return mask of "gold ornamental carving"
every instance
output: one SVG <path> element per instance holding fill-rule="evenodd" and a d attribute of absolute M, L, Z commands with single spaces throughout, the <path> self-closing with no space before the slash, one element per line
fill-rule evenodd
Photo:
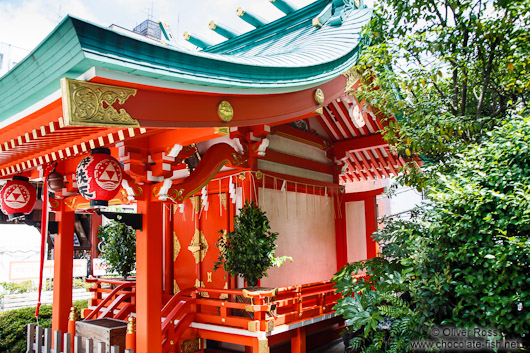
<path fill-rule="evenodd" d="M 228 299 L 228 294 L 224 293 L 220 295 L 219 298 L 219 299 L 224 300 L 224 299 Z M 226 281 L 225 284 L 223 288 L 224 289 L 228 289 L 228 284 Z"/>
<path fill-rule="evenodd" d="M 196 230 L 188 249 L 193 255 L 197 264 L 203 261 L 205 257 L 209 247 L 206 239 L 202 231 Z"/>
<path fill-rule="evenodd" d="M 180 288 L 176 280 L 174 278 L 173 285 L 173 294 L 176 294 L 180 292 Z"/>
<path fill-rule="evenodd" d="M 324 103 L 325 98 L 324 93 L 321 88 L 317 88 L 314 92 L 314 99 L 316 103 L 320 105 L 320 104 Z"/>
<path fill-rule="evenodd" d="M 231 121 L 234 115 L 234 110 L 230 102 L 226 101 L 221 101 L 218 105 L 217 110 L 219 118 L 224 122 L 228 122 Z"/>
<path fill-rule="evenodd" d="M 174 262 L 177 258 L 179 254 L 181 249 L 181 245 L 175 232 L 173 232 L 173 260 Z"/>
<path fill-rule="evenodd" d="M 353 88 L 354 84 L 362 78 L 362 73 L 357 70 L 354 68 L 350 68 L 350 69 L 343 73 L 342 75 L 346 77 L 347 80 L 344 91 L 348 92 Z"/>
<path fill-rule="evenodd" d="M 129 88 L 99 84 L 63 78 L 61 82 L 63 110 L 65 125 L 70 126 L 90 126 L 139 127 L 138 121 L 130 116 L 123 107 L 118 110 L 112 105 L 118 102 L 121 106 L 132 96 L 136 96 L 137 90 Z"/>

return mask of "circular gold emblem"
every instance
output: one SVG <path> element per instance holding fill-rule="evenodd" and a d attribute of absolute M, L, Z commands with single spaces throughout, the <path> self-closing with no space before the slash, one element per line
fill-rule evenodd
<path fill-rule="evenodd" d="M 228 122 L 232 120 L 234 113 L 234 111 L 232 105 L 227 101 L 221 101 L 218 105 L 218 115 L 221 120 L 225 122 Z"/>
<path fill-rule="evenodd" d="M 322 104 L 324 101 L 324 92 L 319 88 L 315 90 L 314 95 L 314 99 L 317 104 Z"/>

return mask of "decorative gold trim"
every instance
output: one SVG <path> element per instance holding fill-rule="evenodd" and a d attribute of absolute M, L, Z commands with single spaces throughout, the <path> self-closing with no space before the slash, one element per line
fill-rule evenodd
<path fill-rule="evenodd" d="M 255 175 L 258 180 L 261 180 L 263 177 L 263 173 L 259 170 L 257 171 L 256 171 Z"/>
<path fill-rule="evenodd" d="M 205 236 L 204 236 L 203 232 L 196 229 L 193 237 L 188 249 L 193 255 L 197 264 L 203 261 L 205 257 L 209 247 L 208 243 Z"/>
<path fill-rule="evenodd" d="M 268 322 L 267 320 L 266 327 L 266 332 L 271 332 L 274 328 L 274 320 L 269 320 Z"/>
<path fill-rule="evenodd" d="M 173 293 L 176 294 L 180 292 L 180 288 L 176 280 L 174 278 L 173 285 Z"/>
<path fill-rule="evenodd" d="M 134 316 L 130 315 L 128 318 L 127 331 L 128 334 L 132 334 L 136 333 L 136 320 Z"/>
<path fill-rule="evenodd" d="M 230 102 L 224 100 L 218 103 L 217 112 L 219 117 L 223 122 L 227 122 L 231 121 L 234 115 L 234 110 Z"/>
<path fill-rule="evenodd" d="M 189 198 L 192 205 L 195 213 L 198 214 L 200 210 L 201 202 L 201 200 L 199 196 L 194 196 Z"/>
<path fill-rule="evenodd" d="M 64 122 L 65 126 L 94 126 L 117 127 L 140 127 L 139 123 L 128 114 L 124 108 L 120 108 L 118 112 L 113 106 L 117 101 L 121 106 L 132 96 L 136 96 L 137 90 L 129 88 L 98 84 L 64 78 L 61 81 L 63 112 Z"/>
<path fill-rule="evenodd" d="M 321 107 L 317 109 L 316 108 L 315 113 L 316 113 L 320 115 L 324 114 L 323 113 L 323 108 Z"/>
<path fill-rule="evenodd" d="M 346 77 L 347 81 L 345 87 L 344 92 L 349 92 L 357 81 L 361 79 L 362 75 L 362 73 L 358 71 L 354 68 L 352 67 L 343 73 L 342 75 Z"/>
<path fill-rule="evenodd" d="M 225 294 L 221 294 L 219 297 L 219 299 L 223 300 L 224 299 L 228 299 L 228 294 L 224 293 Z M 225 282 L 225 284 L 223 288 L 224 289 L 228 289 L 228 282 Z"/>
<path fill-rule="evenodd" d="M 316 103 L 320 105 L 320 104 L 324 103 L 325 98 L 324 93 L 321 88 L 317 88 L 314 92 L 314 99 Z"/>
<path fill-rule="evenodd" d="M 207 282 L 213 282 L 212 279 L 212 272 L 207 272 Z"/>
<path fill-rule="evenodd" d="M 72 199 L 67 199 L 66 198 L 65 203 L 70 209 L 75 210 L 75 206 L 77 199 L 75 198 L 70 198 Z"/>
<path fill-rule="evenodd" d="M 259 321 L 249 321 L 247 326 L 247 330 L 250 332 L 257 332 L 258 330 L 259 325 Z"/>
<path fill-rule="evenodd" d="M 71 309 L 69 316 L 69 321 L 75 321 L 79 320 L 78 308 L 76 306 L 72 306 Z"/>
<path fill-rule="evenodd" d="M 225 135 L 229 135 L 230 131 L 229 127 L 216 127 L 215 130 L 217 134 Z"/>
<path fill-rule="evenodd" d="M 175 232 L 173 232 L 173 260 L 174 262 L 177 258 L 179 254 L 181 249 L 181 245 L 179 240 Z"/>
<path fill-rule="evenodd" d="M 258 339 L 258 353 L 269 353 L 268 339 L 266 338 L 262 339 Z"/>

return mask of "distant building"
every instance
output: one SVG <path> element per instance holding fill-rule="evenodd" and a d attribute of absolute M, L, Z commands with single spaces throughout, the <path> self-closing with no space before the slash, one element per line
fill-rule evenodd
<path fill-rule="evenodd" d="M 136 26 L 133 30 L 133 32 L 137 33 L 149 38 L 160 41 L 161 39 L 161 30 L 160 25 L 156 22 L 148 19 Z"/>
<path fill-rule="evenodd" d="M 9 44 L 0 42 L 0 77 L 7 73 L 10 70 L 22 59 L 29 53 L 29 51 L 19 47 Z"/>

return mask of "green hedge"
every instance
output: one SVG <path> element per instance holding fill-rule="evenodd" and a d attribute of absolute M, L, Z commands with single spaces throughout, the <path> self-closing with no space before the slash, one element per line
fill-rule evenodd
<path fill-rule="evenodd" d="M 7 311 L 0 313 L 0 352 L 11 353 L 22 353 L 26 351 L 26 345 L 27 323 L 36 323 L 35 315 L 35 307 L 28 307 L 19 309 Z M 52 305 L 41 305 L 39 312 L 39 324 L 44 327 L 51 327 Z M 78 307 L 80 309 L 87 307 L 87 300 L 74 301 L 73 305 Z"/>

